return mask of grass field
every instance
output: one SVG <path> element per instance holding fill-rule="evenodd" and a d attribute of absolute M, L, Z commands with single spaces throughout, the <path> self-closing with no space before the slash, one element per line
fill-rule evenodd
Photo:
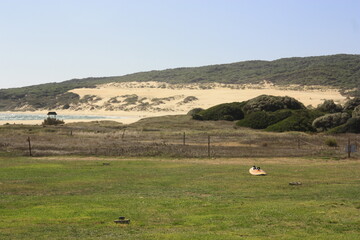
<path fill-rule="evenodd" d="M 92 157 L 59 156 L 32 158 L 1 154 L 0 162 L 0 239 L 217 239 L 358 239 L 360 232 L 360 161 L 316 158 L 284 158 L 280 159 L 250 158 L 226 158 L 222 159 L 192 158 L 154 158 Z M 249 176 L 248 169 L 254 164 L 259 165 L 270 174 L 264 177 Z M 119 225 L 112 222 L 120 216 L 124 216 L 132 221 L 129 225 Z M 290 186 L 288 182 L 301 181 L 301 186 Z"/>

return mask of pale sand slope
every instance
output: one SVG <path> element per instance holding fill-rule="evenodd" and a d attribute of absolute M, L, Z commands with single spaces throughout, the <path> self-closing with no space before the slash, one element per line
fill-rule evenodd
<path fill-rule="evenodd" d="M 244 101 L 258 96 L 264 94 L 278 96 L 290 96 L 300 101 L 306 106 L 311 105 L 315 107 L 325 100 L 331 99 L 338 103 L 344 104 L 345 97 L 340 94 L 338 89 L 323 88 L 319 86 L 305 87 L 292 85 L 285 87 L 275 86 L 265 80 L 262 84 L 254 85 L 249 84 L 245 85 L 223 84 L 214 83 L 210 84 L 170 84 L 154 82 L 149 82 L 141 83 L 137 82 L 117 83 L 104 84 L 91 89 L 88 88 L 76 89 L 70 91 L 77 94 L 83 99 L 82 104 L 73 105 L 67 110 L 55 109 L 60 117 L 65 114 L 74 115 L 125 116 L 130 118 L 115 120 L 124 123 L 130 123 L 146 117 L 177 114 L 185 114 L 190 110 L 194 108 L 208 108 L 217 104 Z M 31 124 L 39 124 L 43 121 L 21 121 L 22 123 Z M 94 121 L 94 119 L 90 120 L 66 120 L 66 123 L 80 121 Z M 34 112 L 46 114 L 47 110 Z M 0 124 L 4 124 L 4 121 L 0 121 Z"/>

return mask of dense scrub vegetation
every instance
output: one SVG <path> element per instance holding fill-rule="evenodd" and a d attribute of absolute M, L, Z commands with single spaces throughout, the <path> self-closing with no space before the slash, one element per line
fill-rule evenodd
<path fill-rule="evenodd" d="M 195 108 L 191 110 L 186 114 L 190 116 L 194 116 L 194 115 L 199 113 L 200 112 L 204 110 L 205 109 L 199 108 Z"/>
<path fill-rule="evenodd" d="M 94 87 L 98 84 L 114 82 L 126 82 L 137 81 L 141 82 L 150 81 L 154 81 L 172 83 L 205 83 L 214 82 L 234 84 L 259 83 L 265 79 L 279 85 L 295 84 L 306 85 L 320 85 L 337 87 L 346 90 L 354 96 L 360 96 L 359 84 L 360 76 L 360 55 L 343 55 L 338 55 L 300 58 L 288 58 L 271 61 L 250 61 L 190 68 L 180 68 L 157 71 L 143 72 L 116 77 L 89 78 L 81 79 L 75 79 L 58 83 L 51 83 L 27 87 L 0 90 L 0 110 L 11 110 L 25 106 L 29 106 L 33 108 L 45 108 L 50 109 L 56 107 L 60 107 L 67 108 L 70 103 L 79 101 L 79 96 L 65 92 L 75 88 L 90 87 Z"/>
<path fill-rule="evenodd" d="M 346 113 L 339 113 L 327 114 L 323 116 L 319 117 L 314 120 L 312 124 L 314 128 L 315 128 L 319 131 L 326 131 L 330 129 L 341 125 L 346 123 L 350 116 L 349 114 L 345 112 Z"/>
<path fill-rule="evenodd" d="M 360 133 L 360 117 L 354 117 L 356 118 L 351 118 L 344 124 L 334 128 L 329 131 L 329 133 Z"/>
<path fill-rule="evenodd" d="M 355 109 L 356 107 L 360 105 L 360 97 L 356 97 L 352 99 L 351 99 L 345 103 L 344 108 L 344 110 L 351 111 Z"/>
<path fill-rule="evenodd" d="M 341 112 L 343 109 L 341 105 L 339 104 L 335 104 L 333 100 L 326 100 L 316 108 L 320 111 L 322 112 L 333 113 Z"/>
<path fill-rule="evenodd" d="M 357 99 L 351 99 L 345 104 L 346 110 L 340 105 L 335 104 L 333 101 L 326 100 L 316 109 L 306 109 L 303 104 L 292 98 L 288 97 L 279 97 L 264 95 L 243 102 L 217 105 L 205 110 L 194 110 L 192 115 L 194 120 L 229 120 L 231 121 L 241 119 L 235 123 L 237 126 L 253 128 L 254 129 L 264 129 L 268 131 L 282 132 L 289 131 L 316 132 L 321 132 L 328 131 L 332 133 L 343 133 L 347 132 L 360 133 L 360 103 L 356 107 Z M 236 118 L 233 114 L 242 112 L 241 118 Z M 355 110 L 350 110 L 351 107 Z"/>
<path fill-rule="evenodd" d="M 259 96 L 254 98 L 248 101 L 244 106 L 243 110 L 248 114 L 252 112 L 257 112 L 261 111 L 272 112 L 283 109 L 294 109 L 292 110 L 301 109 L 305 109 L 305 106 L 301 103 L 295 99 L 287 96 L 283 97 L 266 95 L 261 95 Z"/>
<path fill-rule="evenodd" d="M 317 130 L 312 126 L 312 122 L 317 118 L 323 115 L 324 114 L 315 110 L 299 110 L 297 111 L 293 111 L 293 114 L 289 117 L 281 121 L 266 128 L 266 130 L 271 131 L 279 132 L 292 131 L 311 132 L 315 132 Z"/>
<path fill-rule="evenodd" d="M 249 127 L 255 129 L 264 129 L 271 125 L 272 125 L 282 120 L 287 118 L 293 114 L 290 110 L 280 110 L 275 112 L 271 113 L 263 111 L 253 112 L 247 115 L 246 116 L 243 120 L 238 121 L 237 124 L 238 126 Z"/>
<path fill-rule="evenodd" d="M 51 117 L 49 117 L 45 119 L 44 120 L 42 124 L 43 126 L 48 125 L 55 125 L 64 124 L 64 121 L 62 120 Z"/>
<path fill-rule="evenodd" d="M 200 111 L 197 113 L 193 114 L 193 118 L 197 120 L 225 120 L 230 121 L 239 120 L 243 118 L 244 116 L 242 109 L 245 103 L 241 103 L 235 102 L 233 103 L 228 103 L 217 105 L 208 109 Z"/>
<path fill-rule="evenodd" d="M 358 117 L 360 117 L 360 104 L 356 107 L 355 108 L 353 112 L 352 111 L 352 116 L 353 118 Z"/>

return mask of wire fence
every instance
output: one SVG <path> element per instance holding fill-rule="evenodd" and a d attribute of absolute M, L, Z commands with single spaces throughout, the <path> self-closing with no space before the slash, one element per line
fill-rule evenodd
<path fill-rule="evenodd" d="M 68 133 L 61 132 L 28 136 L 24 134 L 1 136 L 0 141 L 0 151 L 15 152 L 25 155 L 41 156 L 58 155 L 84 155 L 107 156 L 153 156 L 186 157 L 194 158 L 199 157 L 215 158 L 224 157 L 335 157 L 340 158 L 348 156 L 347 146 L 350 144 L 356 146 L 350 153 L 351 157 L 360 157 L 357 151 L 360 139 L 357 135 L 344 135 L 338 136 L 295 134 L 244 133 L 240 132 L 228 133 L 209 133 L 205 132 L 189 133 L 184 132 L 170 133 L 166 133 L 154 131 L 130 131 L 96 132 L 72 131 Z M 332 146 L 326 145 L 326 140 L 331 138 L 336 144 Z"/>

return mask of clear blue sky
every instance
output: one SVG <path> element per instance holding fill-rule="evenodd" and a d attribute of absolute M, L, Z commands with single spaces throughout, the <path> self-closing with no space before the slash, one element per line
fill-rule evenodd
<path fill-rule="evenodd" d="M 0 0 L 0 88 L 18 87 L 51 82 L 58 82 L 75 78 L 107 76 L 117 76 L 135 72 L 226 63 L 249 60 L 272 60 L 286 57 L 328 55 L 341 53 L 360 54 L 360 0 L 126 0 Z"/>

